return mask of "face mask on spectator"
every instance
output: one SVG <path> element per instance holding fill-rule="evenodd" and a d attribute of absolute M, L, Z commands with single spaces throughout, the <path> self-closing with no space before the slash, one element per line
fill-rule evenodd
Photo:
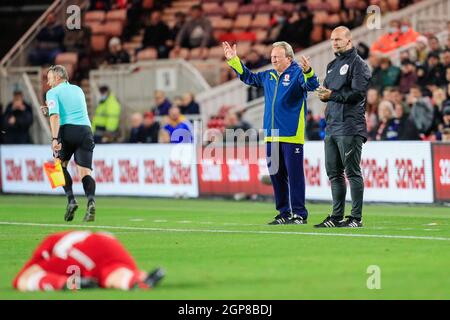
<path fill-rule="evenodd" d="M 401 32 L 404 33 L 408 32 L 409 30 L 409 26 L 405 25 L 401 27 Z"/>
<path fill-rule="evenodd" d="M 388 33 L 391 34 L 395 33 L 397 30 L 397 28 L 395 27 L 388 27 Z"/>
<path fill-rule="evenodd" d="M 103 102 L 107 99 L 108 95 L 106 94 L 102 94 L 100 97 L 100 102 Z"/>

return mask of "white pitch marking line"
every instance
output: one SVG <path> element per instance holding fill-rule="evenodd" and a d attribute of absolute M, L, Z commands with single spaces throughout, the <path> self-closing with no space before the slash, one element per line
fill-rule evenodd
<path fill-rule="evenodd" d="M 61 224 L 46 224 L 34 223 L 12 222 L 0 222 L 0 225 L 11 225 L 34 226 L 42 227 L 81 228 L 88 228 L 122 230 L 137 230 L 169 232 L 183 232 L 216 233 L 252 234 L 266 234 L 289 235 L 301 235 L 324 236 L 358 237 L 365 238 L 379 238 L 425 240 L 450 241 L 450 238 L 442 237 L 417 236 L 399 235 L 387 235 L 365 234 L 326 233 L 308 232 L 284 231 L 244 230 L 197 229 L 187 229 L 165 228 L 139 227 L 106 226 L 96 225 L 83 225 Z"/>
<path fill-rule="evenodd" d="M 158 222 L 156 223 L 163 222 L 169 222 L 166 220 L 153 220 L 153 222 Z"/>

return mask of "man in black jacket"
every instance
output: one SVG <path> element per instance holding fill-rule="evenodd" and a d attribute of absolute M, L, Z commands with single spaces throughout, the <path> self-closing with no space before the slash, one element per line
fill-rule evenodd
<path fill-rule="evenodd" d="M 8 105 L 3 116 L 3 126 L 4 134 L 3 138 L 5 144 L 28 144 L 32 142 L 30 137 L 29 130 L 33 122 L 32 107 L 24 101 L 22 91 L 15 91 L 14 93 L 13 100 Z"/>
<path fill-rule="evenodd" d="M 318 95 L 322 102 L 327 102 L 325 113 L 326 122 L 325 153 L 325 161 L 327 174 L 330 180 L 333 200 L 333 212 L 321 223 L 314 227 L 362 227 L 362 211 L 364 184 L 360 166 L 362 146 L 367 139 L 367 131 L 365 117 L 365 108 L 366 94 L 369 84 L 371 73 L 368 66 L 358 55 L 356 50 L 353 46 L 351 33 L 348 28 L 340 26 L 334 29 L 331 35 L 332 47 L 336 57 L 327 67 L 327 72 L 323 87 L 318 88 Z M 351 215 L 344 220 L 346 189 L 344 170 L 350 184 L 352 203 Z"/>

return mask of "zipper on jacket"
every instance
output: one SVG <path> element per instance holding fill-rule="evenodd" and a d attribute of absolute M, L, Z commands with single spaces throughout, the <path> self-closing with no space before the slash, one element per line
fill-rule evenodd
<path fill-rule="evenodd" d="M 279 80 L 279 77 L 277 77 L 276 80 L 276 84 L 274 96 L 272 103 L 272 121 L 271 136 L 273 136 L 273 132 L 272 132 L 274 129 L 274 108 L 277 92 Z"/>

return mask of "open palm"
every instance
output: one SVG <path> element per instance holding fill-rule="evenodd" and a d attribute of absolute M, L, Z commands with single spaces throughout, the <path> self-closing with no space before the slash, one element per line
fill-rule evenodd
<path fill-rule="evenodd" d="M 223 42 L 222 45 L 224 50 L 224 54 L 226 59 L 229 60 L 237 56 L 236 44 L 232 45 L 234 46 L 232 48 L 228 42 Z"/>

